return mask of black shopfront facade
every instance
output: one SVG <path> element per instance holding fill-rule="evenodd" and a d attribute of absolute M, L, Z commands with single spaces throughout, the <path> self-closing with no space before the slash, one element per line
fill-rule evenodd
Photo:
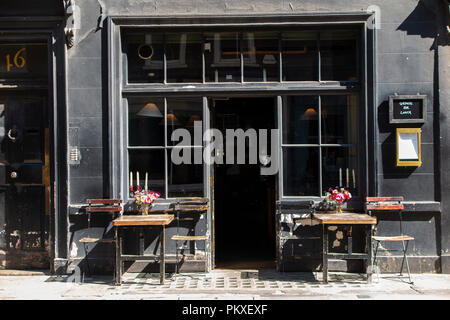
<path fill-rule="evenodd" d="M 61 1 L 60 19 L 48 17 L 47 50 L 47 81 L 40 83 L 40 92 L 45 92 L 45 112 L 41 110 L 42 126 L 26 119 L 12 127 L 13 120 L 28 112 L 5 112 L 12 120 L 5 119 L 5 191 L 5 215 L 3 268 L 31 268 L 35 248 L 20 247 L 28 235 L 37 233 L 25 223 L 37 206 L 28 209 L 20 195 L 25 185 L 38 184 L 43 188 L 40 198 L 43 215 L 39 229 L 43 244 L 39 249 L 48 254 L 46 266 L 57 272 L 70 273 L 77 267 L 84 268 L 87 259 L 94 273 L 112 272 L 114 249 L 109 243 L 83 246 L 79 241 L 83 237 L 101 235 L 109 217 L 97 217 L 88 229 L 84 207 L 87 198 L 119 198 L 125 202 L 125 214 L 135 211 L 129 186 L 136 187 L 137 171 L 141 188 L 147 180 L 149 188 L 161 194 L 154 207 L 167 209 L 178 197 L 206 197 L 210 199 L 210 209 L 180 232 L 209 235 L 207 242 L 190 246 L 180 271 L 212 270 L 216 268 L 268 267 L 283 271 L 316 271 L 322 268 L 320 231 L 307 214 L 284 214 L 285 207 L 291 209 L 312 201 L 314 206 L 322 201 L 328 188 L 338 185 L 346 186 L 354 196 L 347 208 L 362 212 L 365 196 L 405 196 L 406 230 L 416 238 L 408 250 L 412 272 L 448 272 L 449 220 L 445 215 L 446 196 L 445 151 L 445 111 L 442 102 L 448 89 L 445 78 L 439 77 L 447 48 L 443 20 L 436 9 L 421 0 L 411 9 L 409 4 L 395 4 L 394 12 L 409 11 L 400 22 L 384 3 L 370 8 L 363 0 L 358 7 L 339 7 L 324 0 L 322 10 L 286 7 L 256 0 L 251 13 L 241 14 L 238 3 L 221 7 L 225 3 L 201 6 L 201 0 L 193 8 L 187 3 L 154 5 L 113 1 L 107 4 L 89 4 L 76 1 Z M 278 171 L 270 175 L 261 175 L 261 163 L 206 163 L 196 156 L 208 153 L 207 143 L 194 135 L 213 129 L 222 132 L 239 129 L 278 129 L 276 159 Z M 28 56 L 32 56 L 30 30 L 38 30 L 45 14 L 40 12 L 24 26 L 17 11 L 3 18 L 0 46 L 12 60 L 6 61 L 1 94 L 6 109 L 16 110 L 20 99 L 33 99 L 31 87 L 37 85 L 34 81 L 6 77 L 11 69 L 21 69 L 20 55 L 14 56 L 25 45 Z M 422 165 L 413 167 L 396 167 L 396 128 L 421 128 Z M 391 123 L 389 116 L 389 96 L 420 95 L 426 101 L 425 120 L 420 123 Z M 13 171 L 19 167 L 10 160 L 19 140 L 25 141 L 23 165 L 28 169 L 41 158 L 42 175 L 40 183 L 14 182 Z M 192 164 L 174 164 L 170 157 L 180 147 L 170 138 L 176 128 L 192 134 L 192 143 L 182 149 L 192 156 Z M 175 245 L 170 239 L 179 229 L 169 225 L 166 236 L 167 270 L 172 270 Z M 333 250 L 346 250 L 346 238 L 340 228 L 330 230 Z M 385 254 L 379 262 L 384 271 L 397 271 L 402 258 Z M 378 232 L 396 232 L 398 220 L 388 217 L 379 221 Z M 146 236 L 146 253 L 158 253 L 158 237 L 150 232 Z M 330 265 L 337 270 L 362 271 L 363 265 L 343 261 Z M 42 143 L 37 156 L 27 149 L 27 132 Z M 157 264 L 133 263 L 128 271 L 157 270 Z M 124 249 L 129 252 L 135 252 L 136 233 L 128 232 Z M 24 212 L 14 227 L 14 212 Z M 36 105 L 23 103 L 31 110 L 40 113 Z M 291 231 L 304 239 L 289 239 Z M 24 251 L 23 257 L 14 255 L 19 247 Z"/>

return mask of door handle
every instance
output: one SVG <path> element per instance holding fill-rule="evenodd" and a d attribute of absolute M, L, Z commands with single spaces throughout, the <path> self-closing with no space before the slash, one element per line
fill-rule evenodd
<path fill-rule="evenodd" d="M 8 138 L 13 142 L 16 142 L 18 136 L 18 132 L 17 130 L 13 128 L 14 129 L 10 129 L 7 134 Z"/>

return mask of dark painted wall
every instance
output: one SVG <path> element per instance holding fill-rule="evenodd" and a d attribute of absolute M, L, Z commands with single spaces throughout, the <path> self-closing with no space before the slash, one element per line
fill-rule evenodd
<path fill-rule="evenodd" d="M 375 106 L 377 113 L 375 138 L 377 142 L 376 166 L 369 169 L 377 173 L 376 195 L 403 195 L 409 203 L 408 208 L 416 210 L 405 219 L 405 229 L 417 239 L 409 247 L 409 254 L 426 259 L 416 259 L 413 269 L 427 272 L 440 270 L 439 256 L 443 253 L 447 256 L 450 248 L 449 229 L 450 222 L 446 212 L 429 212 L 440 206 L 437 202 L 442 201 L 442 208 L 449 208 L 449 192 L 441 192 L 450 185 L 446 161 L 442 161 L 442 173 L 440 165 L 439 154 L 446 160 L 450 154 L 448 140 L 438 140 L 449 135 L 448 110 L 449 85 L 439 73 L 448 63 L 448 48 L 445 43 L 436 41 L 437 33 L 443 27 L 439 15 L 445 7 L 437 1 L 383 0 L 372 1 L 358 0 L 339 1 L 327 0 L 305 0 L 301 1 L 273 0 L 242 1 L 234 0 L 205 0 L 163 1 L 123 0 L 97 1 L 76 1 L 80 9 L 81 23 L 76 35 L 74 46 L 68 50 L 67 70 L 69 146 L 79 146 L 82 158 L 80 165 L 69 165 L 69 213 L 77 213 L 81 204 L 88 198 L 108 197 L 108 169 L 109 165 L 107 144 L 108 114 L 108 79 L 106 41 L 107 33 L 103 19 L 107 15 L 128 15 L 237 14 L 323 12 L 342 12 L 366 10 L 371 4 L 380 7 L 380 29 L 376 30 L 376 87 Z M 426 94 L 428 98 L 427 122 L 421 126 L 422 130 L 423 165 L 419 168 L 401 169 L 394 167 L 395 152 L 394 126 L 388 124 L 387 99 L 396 92 L 400 94 Z M 83 247 L 75 240 L 82 236 L 86 221 L 81 217 L 70 217 L 69 258 L 75 259 L 84 255 Z M 388 217 L 380 221 L 379 232 L 388 234 L 397 231 L 397 222 Z M 440 120 L 440 131 L 435 123 Z M 103 255 L 105 251 L 97 250 L 99 255 Z M 448 261 L 443 270 L 449 270 Z"/>

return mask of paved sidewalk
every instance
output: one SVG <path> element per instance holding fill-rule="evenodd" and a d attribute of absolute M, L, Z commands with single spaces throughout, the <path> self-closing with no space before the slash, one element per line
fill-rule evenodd
<path fill-rule="evenodd" d="M 165 285 L 159 285 L 159 274 L 130 273 L 125 274 L 122 286 L 115 286 L 111 277 L 99 276 L 87 278 L 81 284 L 79 276 L 57 276 L 41 273 L 5 276 L 0 274 L 0 300 L 9 299 L 38 299 L 67 300 L 90 299 L 124 300 L 128 299 L 175 300 L 212 300 L 216 299 L 223 300 L 305 299 L 326 300 L 393 300 L 398 299 L 405 300 L 450 299 L 450 274 L 413 274 L 414 285 L 409 284 L 407 277 L 399 278 L 392 274 L 385 274 L 378 280 L 375 274 L 373 284 L 367 284 L 364 275 L 343 273 L 331 273 L 329 284 L 321 283 L 321 273 L 301 273 L 297 272 L 281 273 L 274 270 L 215 270 L 209 273 L 168 274 Z"/>

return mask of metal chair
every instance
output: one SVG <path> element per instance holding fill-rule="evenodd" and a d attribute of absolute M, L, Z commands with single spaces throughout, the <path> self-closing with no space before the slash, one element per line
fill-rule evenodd
<path fill-rule="evenodd" d="M 206 247 L 206 242 L 209 238 L 209 234 L 201 235 L 194 235 L 195 229 L 194 231 L 195 226 L 192 226 L 187 235 L 179 235 L 180 227 L 180 213 L 184 214 L 188 214 L 206 212 L 209 208 L 209 204 L 208 206 L 209 198 L 178 198 L 175 204 L 176 217 L 177 223 L 177 234 L 171 237 L 172 240 L 175 240 L 176 252 L 176 257 L 175 272 L 178 273 L 179 269 L 178 265 L 179 263 L 178 254 L 179 250 L 183 250 L 183 260 L 184 258 L 184 251 L 188 242 L 194 242 L 194 255 L 196 248 L 195 241 L 205 241 L 205 245 Z M 183 218 L 184 222 L 189 220 L 194 221 L 194 216 L 189 218 Z M 180 247 L 178 245 L 178 241 L 183 241 Z M 205 261 L 205 273 L 207 270 L 207 264 Z M 207 262 L 207 257 L 205 257 L 205 258 Z"/>
<path fill-rule="evenodd" d="M 285 255 L 285 251 L 289 249 L 292 253 L 294 244 L 310 242 L 314 248 L 318 240 L 320 240 L 320 234 L 315 233 L 311 228 L 314 223 L 312 219 L 312 215 L 314 212 L 314 201 L 304 200 L 306 201 L 298 201 L 286 203 L 281 203 L 281 201 L 277 201 L 277 222 L 280 230 L 284 230 L 289 229 L 289 231 L 281 231 L 279 237 L 280 250 L 279 265 L 282 272 L 285 272 L 288 257 Z M 295 255 L 292 255 L 292 261 L 295 261 Z M 296 228 L 300 228 L 299 232 L 295 233 Z M 291 246 L 287 247 L 288 243 Z"/>
<path fill-rule="evenodd" d="M 91 274 L 89 263 L 89 259 L 87 256 L 88 248 L 88 244 L 93 243 L 114 243 L 114 238 L 109 238 L 104 237 L 107 232 L 108 225 L 105 226 L 103 233 L 101 238 L 97 238 L 89 237 L 89 230 L 91 227 L 91 213 L 99 214 L 104 213 L 111 214 L 113 220 L 122 210 L 122 205 L 121 207 L 122 200 L 118 199 L 87 199 L 86 201 L 88 205 L 85 210 L 87 215 L 88 221 L 87 220 L 88 235 L 80 239 L 79 242 L 82 243 L 85 251 L 85 257 L 87 268 L 88 274 Z M 84 281 L 84 273 L 83 271 L 82 281 Z"/>
<path fill-rule="evenodd" d="M 399 218 L 399 235 L 385 236 L 374 236 L 373 241 L 375 242 L 374 265 L 376 267 L 378 279 L 379 279 L 379 270 L 377 262 L 377 255 L 379 246 L 381 242 L 401 242 L 402 246 L 401 252 L 403 252 L 403 257 L 399 275 L 402 276 L 403 268 L 405 261 L 408 273 L 409 283 L 413 284 L 411 277 L 409 265 L 407 257 L 407 250 L 409 241 L 414 240 L 414 237 L 403 234 L 402 217 L 402 211 L 404 208 L 403 201 L 403 197 L 367 197 L 366 200 L 365 209 L 366 213 L 371 214 L 377 212 L 398 212 Z M 399 251 L 397 250 L 386 250 L 389 251 Z"/>

